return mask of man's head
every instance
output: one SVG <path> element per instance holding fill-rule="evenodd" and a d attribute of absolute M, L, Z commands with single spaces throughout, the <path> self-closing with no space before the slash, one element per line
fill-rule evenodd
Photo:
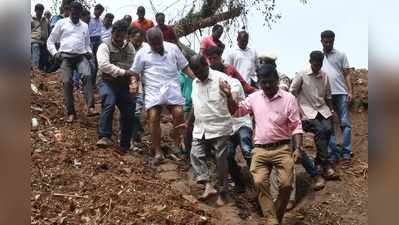
<path fill-rule="evenodd" d="M 155 16 L 157 24 L 157 25 L 162 26 L 164 26 L 165 20 L 165 14 L 161 12 L 159 14 L 158 12 Z"/>
<path fill-rule="evenodd" d="M 128 33 L 129 41 L 133 44 L 136 49 L 140 47 L 144 41 L 145 37 L 145 33 L 141 30 L 134 27 L 130 27 L 128 31 Z"/>
<path fill-rule="evenodd" d="M 90 20 L 90 11 L 86 9 L 83 9 L 83 10 L 80 17 L 82 21 L 86 23 L 87 24 L 89 24 Z"/>
<path fill-rule="evenodd" d="M 326 30 L 321 33 L 321 41 L 323 48 L 323 50 L 327 53 L 331 52 L 333 48 L 335 38 L 335 34 L 334 32 L 330 30 Z"/>
<path fill-rule="evenodd" d="M 267 97 L 271 98 L 278 92 L 279 88 L 279 76 L 275 66 L 270 64 L 260 64 L 256 71 L 257 72 L 258 82 L 259 87 L 261 88 Z"/>
<path fill-rule="evenodd" d="M 223 72 L 224 68 L 224 66 L 222 62 L 222 50 L 218 47 L 214 46 L 210 46 L 206 51 L 210 66 L 212 69 L 217 70 Z"/>
<path fill-rule="evenodd" d="M 36 4 L 34 10 L 35 10 L 36 18 L 40 19 L 40 17 L 41 19 L 44 11 L 44 7 L 43 5 L 39 3 L 40 4 Z"/>
<path fill-rule="evenodd" d="M 310 54 L 310 59 L 309 61 L 311 65 L 311 70 L 312 68 L 313 73 L 318 74 L 323 64 L 324 54 L 320 51 L 312 51 Z"/>
<path fill-rule="evenodd" d="M 163 40 L 163 35 L 161 30 L 155 27 L 153 27 L 147 31 L 147 39 L 148 43 L 151 47 L 152 51 L 159 53 L 161 55 L 163 55 L 164 51 Z"/>
<path fill-rule="evenodd" d="M 49 21 L 51 19 L 51 15 L 52 16 L 50 11 L 46 10 L 44 13 L 44 15 Z"/>
<path fill-rule="evenodd" d="M 127 38 L 128 32 L 128 28 L 129 26 L 126 21 L 122 19 L 115 22 L 112 26 L 112 41 L 114 45 L 118 47 L 122 47 L 124 43 L 124 39 L 125 41 Z"/>
<path fill-rule="evenodd" d="M 103 25 L 104 23 L 104 27 L 108 28 L 112 26 L 113 18 L 114 20 L 114 15 L 112 13 L 108 13 L 104 16 Z"/>
<path fill-rule="evenodd" d="M 97 4 L 94 8 L 94 14 L 96 18 L 99 18 L 101 16 L 105 9 L 104 8 L 101 4 Z"/>
<path fill-rule="evenodd" d="M 221 25 L 217 24 L 213 26 L 212 31 L 212 36 L 216 39 L 220 39 L 220 38 L 223 33 L 223 27 Z"/>
<path fill-rule="evenodd" d="M 132 17 L 129 15 L 125 15 L 123 18 L 128 24 L 129 26 L 132 22 Z"/>
<path fill-rule="evenodd" d="M 145 8 L 143 6 L 139 6 L 137 9 L 137 13 L 136 13 L 139 19 L 139 20 L 143 20 L 145 16 Z"/>
<path fill-rule="evenodd" d="M 70 16 L 71 6 L 71 2 L 72 4 L 73 0 L 63 0 L 60 10 L 60 12 L 64 17 L 65 18 Z"/>
<path fill-rule="evenodd" d="M 81 14 L 83 10 L 83 6 L 80 4 L 82 3 L 76 2 L 75 1 L 71 3 L 71 10 L 70 15 L 71 21 L 75 24 L 79 23 L 80 17 Z"/>
<path fill-rule="evenodd" d="M 237 40 L 237 41 L 239 48 L 245 50 L 247 47 L 249 38 L 249 34 L 245 31 L 241 31 L 238 33 Z"/>
<path fill-rule="evenodd" d="M 189 65 L 191 69 L 195 75 L 199 80 L 204 81 L 208 78 L 209 74 L 209 66 L 205 57 L 201 55 L 195 54 L 197 55 L 192 56 L 190 60 Z"/>

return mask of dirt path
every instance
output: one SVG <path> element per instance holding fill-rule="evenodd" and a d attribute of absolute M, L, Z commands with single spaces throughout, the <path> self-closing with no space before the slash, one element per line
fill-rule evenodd
<path fill-rule="evenodd" d="M 32 94 L 32 106 L 40 109 L 32 109 L 32 114 L 39 119 L 39 126 L 31 131 L 32 148 L 31 153 L 31 207 L 32 211 L 31 224 L 172 224 L 191 224 L 248 225 L 263 224 L 253 190 L 243 194 L 232 193 L 228 205 L 221 207 L 215 207 L 215 198 L 203 203 L 197 200 L 202 188 L 194 182 L 192 172 L 187 161 L 176 153 L 168 158 L 167 162 L 158 168 L 151 167 L 148 136 L 144 138 L 142 144 L 128 155 L 122 157 L 114 153 L 113 149 L 99 149 L 95 147 L 97 122 L 98 118 L 87 118 L 83 115 L 79 115 L 78 120 L 70 126 L 63 121 L 62 88 L 56 75 L 45 78 L 33 78 L 34 83 L 41 88 L 42 96 Z M 316 193 L 311 190 L 309 178 L 300 165 L 297 166 L 298 202 L 296 207 L 286 215 L 285 225 L 303 224 L 320 225 L 350 224 L 363 225 L 367 224 L 367 176 L 368 148 L 367 111 L 352 115 L 353 133 L 353 149 L 355 156 L 352 165 L 338 165 L 337 169 L 341 176 L 341 180 L 328 182 L 326 188 Z M 83 112 L 82 97 L 76 92 L 78 112 Z M 164 145 L 168 149 L 168 124 L 164 123 L 165 132 Z M 313 145 L 308 143 L 310 152 L 314 151 Z"/>

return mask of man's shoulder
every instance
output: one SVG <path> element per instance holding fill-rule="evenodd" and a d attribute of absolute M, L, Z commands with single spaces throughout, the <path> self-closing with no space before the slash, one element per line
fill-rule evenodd
<path fill-rule="evenodd" d="M 290 92 L 286 91 L 280 89 L 279 92 L 280 96 L 284 99 L 285 99 L 289 101 L 296 101 L 296 97 Z"/>
<path fill-rule="evenodd" d="M 346 53 L 345 53 L 342 51 L 338 50 L 334 48 L 332 51 L 333 55 L 338 59 L 342 59 L 342 58 L 346 57 Z"/>

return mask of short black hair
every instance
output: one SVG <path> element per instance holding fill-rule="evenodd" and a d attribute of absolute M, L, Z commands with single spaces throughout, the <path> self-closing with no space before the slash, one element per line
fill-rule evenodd
<path fill-rule="evenodd" d="M 37 11 L 44 11 L 44 6 L 41 4 L 39 3 L 35 5 L 34 10 Z"/>
<path fill-rule="evenodd" d="M 206 53 L 208 56 L 215 55 L 215 54 L 219 56 L 221 56 L 223 52 L 222 49 L 216 46 L 210 46 L 206 51 Z"/>
<path fill-rule="evenodd" d="M 73 1 L 70 5 L 71 10 L 74 9 L 81 12 L 82 10 L 83 12 L 83 8 L 82 4 L 76 1 Z"/>
<path fill-rule="evenodd" d="M 90 15 L 90 11 L 87 9 L 85 7 L 81 13 L 81 17 L 84 17 Z"/>
<path fill-rule="evenodd" d="M 106 9 L 102 6 L 104 5 L 98 4 L 96 6 L 95 4 L 94 10 L 99 10 L 103 11 Z"/>
<path fill-rule="evenodd" d="M 335 38 L 335 33 L 333 31 L 329 30 L 326 30 L 321 33 L 321 37 L 322 39 L 325 38 Z"/>
<path fill-rule="evenodd" d="M 131 20 L 133 18 L 129 15 L 126 15 L 122 18 L 126 20 L 129 19 Z"/>
<path fill-rule="evenodd" d="M 139 11 L 144 10 L 145 13 L 145 8 L 143 6 L 139 6 L 137 9 L 137 13 L 139 10 L 141 10 Z"/>
<path fill-rule="evenodd" d="M 223 26 L 219 25 L 221 24 L 217 24 L 213 26 L 212 31 L 212 32 L 216 32 L 214 31 L 221 29 L 223 30 Z"/>
<path fill-rule="evenodd" d="M 273 76 L 273 78 L 279 80 L 279 76 L 277 70 L 276 71 L 276 66 L 272 64 L 261 64 L 257 67 L 256 72 L 257 76 L 260 77 L 266 77 Z"/>
<path fill-rule="evenodd" d="M 161 12 L 157 12 L 159 13 L 156 13 L 155 18 L 159 17 L 160 16 L 166 17 L 165 16 L 165 14 Z"/>
<path fill-rule="evenodd" d="M 237 36 L 243 35 L 248 36 L 249 36 L 249 33 L 245 31 L 239 31 Z"/>
<path fill-rule="evenodd" d="M 128 31 L 128 35 L 131 36 L 133 36 L 137 34 L 140 34 L 140 36 L 145 37 L 145 32 L 141 30 L 136 28 L 137 27 L 129 27 Z"/>
<path fill-rule="evenodd" d="M 208 64 L 207 60 L 206 60 L 205 56 L 197 54 L 196 54 L 192 56 L 189 61 L 189 67 L 195 70 L 196 69 L 197 69 L 201 66 L 207 66 Z"/>
<path fill-rule="evenodd" d="M 114 17 L 115 16 L 111 13 L 106 13 L 104 18 L 109 18 L 113 19 Z"/>
<path fill-rule="evenodd" d="M 310 54 L 310 59 L 311 61 L 315 61 L 322 62 L 324 58 L 324 54 L 320 51 L 316 50 L 318 51 L 312 51 Z"/>
<path fill-rule="evenodd" d="M 118 32 L 128 32 L 129 25 L 128 24 L 125 20 L 121 19 L 123 20 L 119 20 L 114 23 L 113 22 L 112 29 L 111 33 Z"/>

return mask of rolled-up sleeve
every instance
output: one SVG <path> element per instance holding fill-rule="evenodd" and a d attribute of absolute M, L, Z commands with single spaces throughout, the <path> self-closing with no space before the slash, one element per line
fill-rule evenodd
<path fill-rule="evenodd" d="M 87 32 L 85 32 L 86 36 L 85 34 L 85 47 L 87 52 L 89 53 L 93 53 L 93 52 L 90 46 L 90 38 L 88 26 L 86 24 L 85 28 L 86 27 Z"/>
<path fill-rule="evenodd" d="M 233 117 L 241 117 L 246 115 L 252 112 L 252 106 L 251 102 L 250 97 L 247 97 L 246 99 L 238 103 L 238 108 L 234 114 Z"/>
<path fill-rule="evenodd" d="M 296 100 L 294 96 L 292 94 L 289 102 L 288 105 L 288 122 L 289 128 L 291 132 L 291 135 L 299 134 L 303 134 L 302 123 L 300 117 L 299 108 Z"/>
<path fill-rule="evenodd" d="M 98 67 L 101 72 L 108 74 L 114 77 L 117 77 L 125 75 L 125 70 L 111 63 L 110 62 L 110 53 L 108 47 L 105 43 L 102 43 L 99 47 L 97 53 L 97 55 Z"/>
<path fill-rule="evenodd" d="M 141 48 L 137 53 L 134 59 L 133 66 L 132 64 L 131 70 L 136 73 L 139 74 L 141 74 L 143 72 L 144 68 L 143 53 L 144 55 L 143 49 L 145 48 Z"/>
<path fill-rule="evenodd" d="M 175 48 L 175 52 L 177 61 L 177 65 L 179 70 L 183 70 L 184 68 L 188 66 L 188 62 L 186 58 L 184 56 L 180 49 L 176 46 Z"/>
<path fill-rule="evenodd" d="M 48 50 L 53 57 L 57 52 L 57 50 L 55 44 L 60 42 L 61 32 L 61 21 L 58 21 L 60 22 L 56 23 L 54 28 L 50 34 L 50 35 L 47 41 L 47 46 Z"/>

